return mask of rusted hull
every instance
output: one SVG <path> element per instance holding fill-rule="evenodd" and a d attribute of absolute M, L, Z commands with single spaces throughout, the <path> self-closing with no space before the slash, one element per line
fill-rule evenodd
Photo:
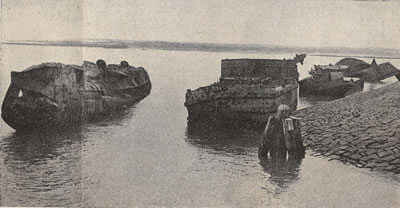
<path fill-rule="evenodd" d="M 234 97 L 226 97 L 214 99 L 212 98 L 208 99 L 204 99 L 198 102 L 188 104 L 187 102 L 185 105 L 188 111 L 188 121 L 191 123 L 203 122 L 226 125 L 259 125 L 264 126 L 268 120 L 269 116 L 276 113 L 278 106 L 282 104 L 289 105 L 293 112 L 297 107 L 297 87 L 294 87 L 282 93 L 270 94 L 259 94 L 252 96 L 248 96 L 242 97 L 238 96 Z"/>
<path fill-rule="evenodd" d="M 90 62 L 84 62 L 83 66 L 70 65 L 66 65 L 59 63 L 46 63 L 33 66 L 21 72 L 11 72 L 11 84 L 4 99 L 2 107 L 2 118 L 8 125 L 17 130 L 27 130 L 60 127 L 98 118 L 113 112 L 130 106 L 138 102 L 149 94 L 151 89 L 151 83 L 147 72 L 141 67 L 136 68 L 123 61 L 118 65 L 112 64 L 107 66 L 104 61 L 100 60 L 95 64 Z"/>
<path fill-rule="evenodd" d="M 352 93 L 359 92 L 363 90 L 364 82 L 360 80 L 356 81 L 340 81 L 334 82 L 336 81 L 327 82 L 321 83 L 323 82 L 314 82 L 310 79 L 306 78 L 306 79 L 300 81 L 299 83 L 300 87 L 299 91 L 301 96 L 303 94 L 317 95 L 333 97 L 343 97 Z"/>
<path fill-rule="evenodd" d="M 281 60 L 275 59 L 225 59 L 221 61 L 221 76 L 218 82 L 211 85 L 192 90 L 188 89 L 186 94 L 185 105 L 188 111 L 188 118 L 189 124 L 201 122 L 208 123 L 221 124 L 225 126 L 260 126 L 265 126 L 269 116 L 277 112 L 278 106 L 282 104 L 288 105 L 292 111 L 296 110 L 298 97 L 298 80 L 299 74 L 297 68 L 297 63 L 303 63 L 306 54 L 298 54 L 292 59 L 285 59 Z"/>
<path fill-rule="evenodd" d="M 119 110 L 126 108 L 140 101 L 150 93 L 151 87 L 151 81 L 141 86 L 130 89 L 130 96 L 127 98 L 117 96 L 113 97 L 100 95 L 89 98 L 85 95 L 89 91 L 82 91 L 77 99 L 71 99 L 66 101 L 66 105 L 60 106 L 42 100 L 24 100 L 18 97 L 19 88 L 15 85 L 11 84 L 8 90 L 2 106 L 2 118 L 9 126 L 18 131 L 61 127 L 69 125 L 73 125 L 81 122 L 98 118 Z M 89 92 L 93 94 L 97 93 Z"/>
<path fill-rule="evenodd" d="M 29 130 L 38 128 L 42 128 L 49 124 L 55 125 L 59 119 L 56 117 L 60 117 L 61 115 L 58 108 L 50 104 L 42 103 L 35 101 L 24 100 L 18 97 L 18 93 L 21 89 L 12 83 L 7 92 L 2 105 L 2 118 L 8 125 L 17 130 L 24 129 Z"/>
<path fill-rule="evenodd" d="M 250 112 L 242 111 L 226 110 L 220 111 L 216 110 L 204 109 L 204 106 L 200 107 L 198 106 L 187 107 L 189 114 L 188 119 L 189 124 L 194 124 L 198 123 L 205 124 L 235 126 L 240 126 L 247 127 L 251 126 L 256 127 L 260 127 L 265 126 L 268 120 L 269 116 L 273 115 L 276 112 Z"/>

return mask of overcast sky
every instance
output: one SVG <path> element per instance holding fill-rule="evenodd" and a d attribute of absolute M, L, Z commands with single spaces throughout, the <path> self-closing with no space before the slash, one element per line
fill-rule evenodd
<path fill-rule="evenodd" d="M 105 39 L 150 40 L 228 43 L 247 43 L 271 45 L 349 47 L 369 47 L 400 48 L 400 1 L 338 1 L 334 0 L 300 1 L 233 0 L 2 0 L 2 40 L 53 40 L 76 39 Z"/>

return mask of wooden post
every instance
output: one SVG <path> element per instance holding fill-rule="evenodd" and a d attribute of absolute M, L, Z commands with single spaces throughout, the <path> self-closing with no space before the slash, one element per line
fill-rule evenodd
<path fill-rule="evenodd" d="M 276 116 L 270 116 L 270 117 L 261 138 L 261 142 L 258 153 L 260 160 L 268 159 L 268 152 L 272 160 L 286 160 L 286 155 L 289 155 L 288 159 L 291 160 L 301 159 L 304 158 L 305 151 L 302 140 L 300 130 L 300 122 L 298 118 L 292 117 L 286 117 L 282 112 Z M 288 111 L 289 107 L 283 109 L 283 111 Z"/>

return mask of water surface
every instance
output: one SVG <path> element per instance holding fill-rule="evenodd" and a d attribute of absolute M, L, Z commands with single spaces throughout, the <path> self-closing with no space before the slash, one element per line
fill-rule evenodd
<path fill-rule="evenodd" d="M 220 73 L 220 60 L 224 58 L 292 58 L 294 54 L 256 54 L 160 51 L 129 49 L 113 49 L 27 46 L 6 46 L 2 48 L 2 62 L 0 94 L 2 100 L 9 83 L 9 72 L 13 70 L 20 71 L 34 64 L 54 61 L 72 64 L 81 64 L 83 60 L 96 61 L 99 57 L 110 63 L 118 63 L 122 60 L 126 60 L 132 65 L 145 67 L 149 72 L 153 85 L 151 94 L 134 106 L 100 121 L 56 132 L 46 132 L 30 134 L 16 133 L 1 120 L 0 125 L 0 206 L 92 206 L 109 207 L 132 206 L 174 206 L 301 207 L 398 207 L 400 203 L 400 184 L 392 177 L 307 155 L 301 163 L 260 164 L 257 155 L 258 143 L 260 132 L 248 130 L 217 129 L 212 127 L 187 127 L 187 111 L 183 105 L 186 89 L 194 89 L 217 81 Z M 299 65 L 301 77 L 307 76 L 307 72 L 314 63 L 324 64 L 335 63 L 339 58 L 309 56 L 303 65 Z M 305 107 L 319 101 L 301 100 L 298 107 Z M 387 84 L 393 81 L 389 79 L 370 88 Z M 390 60 L 395 66 L 400 67 L 399 60 Z M 380 63 L 387 60 L 376 60 Z"/>

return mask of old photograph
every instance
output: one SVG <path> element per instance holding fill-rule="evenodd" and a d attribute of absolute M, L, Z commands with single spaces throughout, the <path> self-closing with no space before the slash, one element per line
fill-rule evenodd
<path fill-rule="evenodd" d="M 0 207 L 275 207 L 279 208 L 304 207 L 380 207 L 393 208 L 400 206 L 400 1 L 371 0 L 83 0 L 1 0 L 0 89 Z"/>

